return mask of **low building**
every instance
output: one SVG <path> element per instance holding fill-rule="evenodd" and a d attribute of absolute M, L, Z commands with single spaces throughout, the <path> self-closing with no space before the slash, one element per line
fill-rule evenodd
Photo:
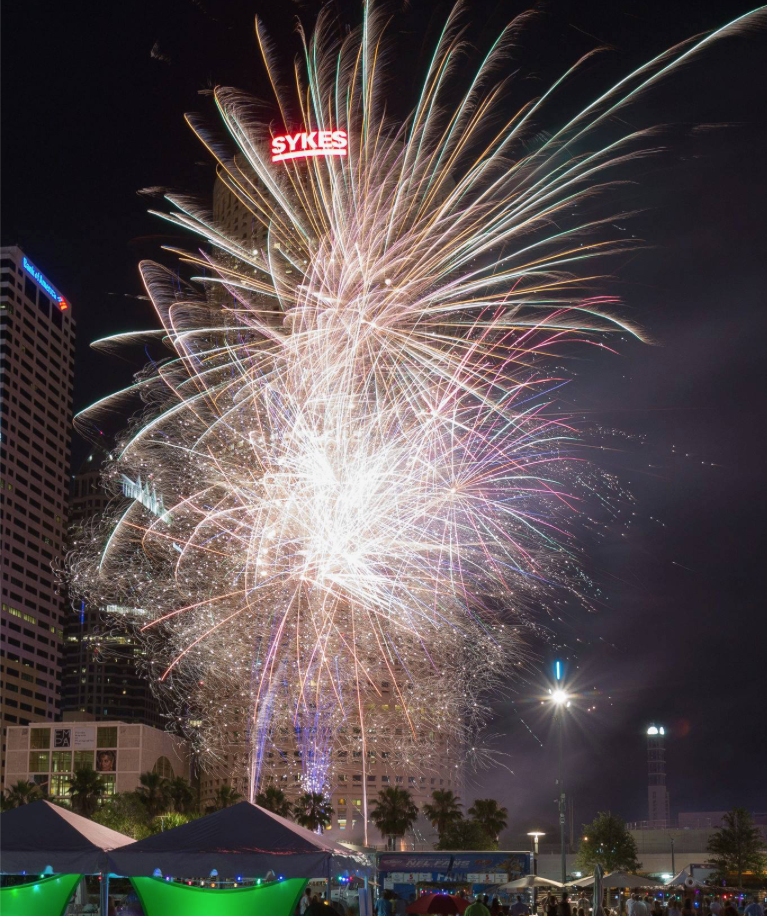
<path fill-rule="evenodd" d="M 86 767 L 94 769 L 105 782 L 105 797 L 136 789 L 140 784 L 139 775 L 150 770 L 168 778 L 176 776 L 189 777 L 190 757 L 186 742 L 162 730 L 139 724 L 118 721 L 104 722 L 82 721 L 7 727 L 7 752 L 4 789 L 20 780 L 37 783 L 56 804 L 66 804 L 70 801 L 68 791 L 74 770 Z"/>

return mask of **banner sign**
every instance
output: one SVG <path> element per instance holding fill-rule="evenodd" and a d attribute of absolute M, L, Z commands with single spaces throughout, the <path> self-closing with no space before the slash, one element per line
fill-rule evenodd
<path fill-rule="evenodd" d="M 336 156 L 347 156 L 348 150 L 348 136 L 345 130 L 314 130 L 273 136 L 271 142 L 271 158 L 273 162 L 304 158 Z"/>

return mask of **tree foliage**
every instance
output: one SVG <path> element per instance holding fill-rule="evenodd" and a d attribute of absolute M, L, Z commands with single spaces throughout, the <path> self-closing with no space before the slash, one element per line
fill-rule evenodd
<path fill-rule="evenodd" d="M 467 812 L 471 819 L 479 823 L 488 835 L 496 842 L 501 831 L 507 826 L 508 812 L 506 808 L 499 805 L 495 799 L 477 799 Z"/>
<path fill-rule="evenodd" d="M 151 833 L 149 816 L 145 805 L 135 792 L 118 793 L 106 803 L 97 808 L 91 819 L 98 823 L 138 840 L 146 837 Z"/>
<path fill-rule="evenodd" d="M 373 800 L 370 818 L 375 825 L 383 835 L 389 838 L 389 845 L 393 847 L 395 838 L 402 836 L 410 829 L 418 816 L 418 809 L 408 791 L 395 787 L 390 787 L 380 791 L 377 799 Z"/>
<path fill-rule="evenodd" d="M 743 878 L 746 873 L 756 874 L 760 878 L 767 865 L 767 856 L 760 832 L 754 825 L 752 815 L 745 808 L 735 808 L 723 816 L 723 826 L 711 836 L 707 848 L 710 857 L 706 865 L 716 871 L 716 881 L 725 881 L 731 876 L 737 876 L 737 887 L 743 887 Z"/>
<path fill-rule="evenodd" d="M 181 776 L 177 776 L 167 780 L 167 797 L 172 807 L 174 813 L 181 815 L 188 815 L 192 814 L 196 806 L 196 798 L 191 786 L 187 780 Z"/>
<path fill-rule="evenodd" d="M 5 810 L 18 807 L 33 802 L 45 799 L 46 796 L 42 789 L 35 783 L 24 780 L 20 780 L 14 784 L 6 787 L 5 792 L 2 798 L 2 809 Z"/>
<path fill-rule="evenodd" d="M 267 785 L 265 789 L 256 795 L 256 804 L 269 811 L 283 817 L 290 817 L 293 807 L 283 791 L 278 787 L 274 785 Z"/>
<path fill-rule="evenodd" d="M 462 818 L 461 803 L 458 797 L 450 790 L 435 790 L 432 794 L 432 803 L 428 803 L 423 806 L 423 812 L 437 832 L 440 839 L 447 828 Z"/>
<path fill-rule="evenodd" d="M 98 808 L 99 802 L 106 790 L 106 783 L 91 767 L 84 767 L 74 771 L 72 780 L 68 789 L 73 810 L 80 815 L 91 818 Z"/>
<path fill-rule="evenodd" d="M 214 796 L 213 804 L 205 808 L 207 813 L 213 813 L 236 804 L 242 800 L 242 795 L 231 786 L 223 783 L 217 790 Z"/>
<path fill-rule="evenodd" d="M 596 864 L 600 864 L 606 872 L 618 870 L 637 872 L 641 867 L 638 857 L 636 842 L 626 828 L 625 821 L 609 812 L 601 812 L 591 823 L 583 828 L 584 837 L 580 846 L 576 864 L 585 871 L 592 871 Z"/>
<path fill-rule="evenodd" d="M 294 806 L 294 820 L 301 826 L 314 831 L 321 831 L 330 826 L 333 812 L 330 802 L 322 793 L 312 792 L 307 792 L 298 797 Z"/>
<path fill-rule="evenodd" d="M 149 819 L 153 818 L 162 813 L 166 812 L 172 803 L 169 790 L 169 784 L 167 779 L 154 771 L 148 771 L 139 775 L 140 786 L 135 790 L 137 796 L 145 806 Z"/>
<path fill-rule="evenodd" d="M 436 845 L 436 849 L 464 850 L 469 851 L 498 849 L 498 844 L 495 838 L 480 821 L 472 818 L 462 818 L 449 824 L 440 836 L 439 841 Z"/>

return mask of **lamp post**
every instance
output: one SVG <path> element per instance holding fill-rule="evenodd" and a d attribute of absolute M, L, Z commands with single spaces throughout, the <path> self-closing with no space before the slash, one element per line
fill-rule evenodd
<path fill-rule="evenodd" d="M 676 876 L 675 863 L 675 850 L 674 846 L 675 842 L 675 838 L 673 836 L 670 838 L 671 848 L 671 862 L 672 878 Z"/>
<path fill-rule="evenodd" d="M 533 838 L 534 847 L 533 862 L 533 874 L 536 878 L 538 874 L 538 864 L 539 838 L 545 835 L 545 832 L 535 831 L 527 832 L 527 835 Z M 532 896 L 533 898 L 533 913 L 537 915 L 537 887 L 534 883 Z"/>
<path fill-rule="evenodd" d="M 563 664 L 559 661 L 555 661 L 555 688 L 549 691 L 551 700 L 555 708 L 555 714 L 558 720 L 558 794 L 561 864 L 561 882 L 565 885 L 567 876 L 565 835 L 566 819 L 566 800 L 563 778 L 564 713 L 570 705 L 570 699 L 563 687 Z"/>

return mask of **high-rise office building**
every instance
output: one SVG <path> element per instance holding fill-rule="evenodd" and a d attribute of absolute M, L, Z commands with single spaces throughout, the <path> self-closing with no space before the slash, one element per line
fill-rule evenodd
<path fill-rule="evenodd" d="M 54 567 L 63 560 L 66 534 L 72 410 L 75 324 L 70 304 L 39 268 L 16 246 L 0 248 L 0 411 L 2 419 L 2 447 L 0 455 L 0 497 L 2 501 L 2 614 L 2 646 L 0 652 L 0 713 L 3 729 L 3 762 L 5 757 L 5 730 L 8 725 L 24 725 L 32 721 L 53 720 L 59 709 L 59 674 L 63 600 L 57 588 Z"/>
<path fill-rule="evenodd" d="M 152 726 L 161 726 L 161 718 L 145 671 L 140 663 L 143 648 L 129 630 L 122 631 L 115 626 L 117 608 L 111 609 L 111 620 L 100 609 L 83 602 L 75 607 L 68 605 L 64 619 L 64 637 L 62 659 L 61 709 L 65 719 L 82 718 L 83 714 L 96 720 L 115 719 Z M 110 496 L 100 487 L 101 462 L 99 454 L 90 454 L 72 479 L 70 498 L 70 526 L 75 531 L 79 525 L 86 525 L 106 508 Z"/>

